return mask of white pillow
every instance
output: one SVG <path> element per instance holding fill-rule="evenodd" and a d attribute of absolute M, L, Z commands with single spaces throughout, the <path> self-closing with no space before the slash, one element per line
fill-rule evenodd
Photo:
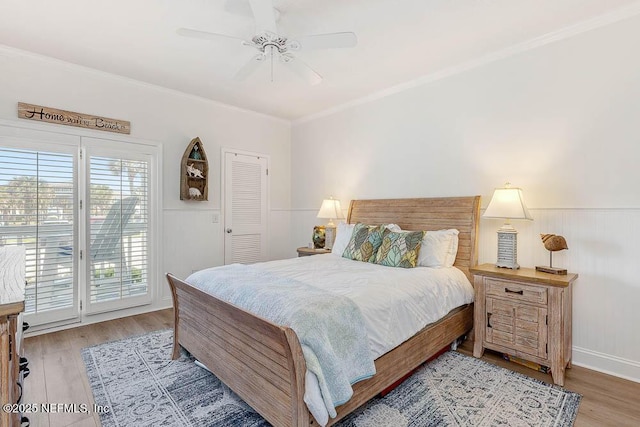
<path fill-rule="evenodd" d="M 384 227 L 393 232 L 401 232 L 402 230 L 400 226 L 396 224 L 390 223 L 392 224 L 388 224 Z"/>
<path fill-rule="evenodd" d="M 433 267 L 433 268 L 450 267 L 455 263 L 455 259 L 457 255 L 458 243 L 458 237 L 459 231 L 456 229 L 443 229 L 445 230 L 427 231 L 424 236 L 418 258 L 418 266 Z"/>
<path fill-rule="evenodd" d="M 351 238 L 355 224 L 349 224 L 342 222 L 337 224 L 335 241 L 334 241 L 331 253 L 341 257 Z"/>
<path fill-rule="evenodd" d="M 331 253 L 341 257 L 351 238 L 355 224 L 349 224 L 342 222 L 337 224 L 336 231 L 336 237 L 332 249 Z M 385 227 L 391 231 L 397 232 L 401 231 L 401 227 L 396 224 L 387 224 Z"/>
<path fill-rule="evenodd" d="M 459 244 L 459 236 L 458 238 L 459 231 L 456 229 L 452 229 L 451 244 L 450 250 L 449 250 L 446 263 L 445 262 L 445 267 L 452 267 L 455 263 L 457 255 Z"/>

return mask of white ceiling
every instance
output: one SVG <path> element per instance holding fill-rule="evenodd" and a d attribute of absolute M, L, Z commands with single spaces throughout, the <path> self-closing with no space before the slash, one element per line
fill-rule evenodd
<path fill-rule="evenodd" d="M 298 119 L 446 69 L 633 4 L 636 0 L 273 0 L 281 15 L 278 25 L 280 34 L 291 36 L 353 30 L 359 38 L 356 48 L 301 52 L 296 54 L 325 78 L 318 86 L 310 86 L 282 66 L 276 67 L 274 82 L 270 82 L 266 66 L 241 83 L 232 79 L 237 70 L 256 53 L 251 48 L 240 46 L 233 40 L 210 41 L 186 38 L 176 35 L 176 29 L 182 27 L 227 34 L 248 39 L 254 34 L 254 23 L 246 0 L 0 0 L 0 44 L 32 52 L 240 107 L 287 119 Z"/>

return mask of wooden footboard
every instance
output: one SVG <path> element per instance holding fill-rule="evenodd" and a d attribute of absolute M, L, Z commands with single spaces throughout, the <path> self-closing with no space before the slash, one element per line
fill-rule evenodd
<path fill-rule="evenodd" d="M 297 336 L 290 328 L 279 326 L 205 293 L 167 273 L 174 300 L 174 340 L 173 359 L 179 357 L 180 345 L 206 366 L 222 381 L 274 426 L 310 426 L 310 415 L 303 401 L 306 366 Z"/>

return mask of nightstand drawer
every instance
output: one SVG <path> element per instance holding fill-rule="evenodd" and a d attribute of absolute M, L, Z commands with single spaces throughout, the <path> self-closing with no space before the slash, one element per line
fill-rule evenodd
<path fill-rule="evenodd" d="M 506 298 L 516 301 L 521 301 L 545 305 L 547 304 L 547 288 L 542 286 L 538 286 L 511 281 L 507 281 L 491 278 L 485 278 L 486 294 L 502 298 Z"/>

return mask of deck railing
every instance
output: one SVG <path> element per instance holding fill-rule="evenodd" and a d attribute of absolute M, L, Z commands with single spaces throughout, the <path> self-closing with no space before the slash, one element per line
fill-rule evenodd
<path fill-rule="evenodd" d="M 77 267 L 74 263 L 73 223 L 61 222 L 38 225 L 20 225 L 0 226 L 0 246 L 9 245 L 23 245 L 26 250 L 26 314 L 70 307 L 77 303 L 74 299 L 74 276 L 78 277 Z M 90 296 L 94 302 L 128 297 L 147 293 L 146 256 L 142 257 L 138 254 L 140 246 L 146 244 L 146 224 L 131 222 L 122 231 L 122 244 L 113 257 L 94 262 L 89 258 L 88 278 L 91 282 Z"/>

